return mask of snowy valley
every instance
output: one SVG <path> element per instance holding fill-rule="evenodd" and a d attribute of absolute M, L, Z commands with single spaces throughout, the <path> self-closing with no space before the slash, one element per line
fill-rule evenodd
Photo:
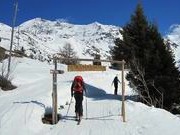
<path fill-rule="evenodd" d="M 105 71 L 70 72 L 67 72 L 67 66 L 62 64 L 58 64 L 58 69 L 63 70 L 65 74 L 60 74 L 57 79 L 58 95 L 58 113 L 61 114 L 61 118 L 56 125 L 43 124 L 42 119 L 44 115 L 52 105 L 52 75 L 49 70 L 54 68 L 53 63 L 47 63 L 46 59 L 52 58 L 53 54 L 58 52 L 59 48 L 65 44 L 70 43 L 78 54 L 78 57 L 83 58 L 91 58 L 91 56 L 94 47 L 98 49 L 102 58 L 106 59 L 110 56 L 109 51 L 109 46 L 114 46 L 114 39 L 118 37 L 121 38 L 119 31 L 120 27 L 114 26 L 103 25 L 96 22 L 88 25 L 75 25 L 60 21 L 50 21 L 38 18 L 36 18 L 22 24 L 15 29 L 15 37 L 13 46 L 13 50 L 22 48 L 24 46 L 25 52 L 28 56 L 32 55 L 34 59 L 26 58 L 13 58 L 13 63 L 12 82 L 18 87 L 14 90 L 10 91 L 2 91 L 0 88 L 0 135 L 73 135 L 71 134 L 78 135 L 175 135 L 180 133 L 180 118 L 163 109 L 147 106 L 139 102 L 135 101 L 136 93 L 129 87 L 127 79 L 125 82 L 125 89 L 126 101 L 125 99 L 126 122 L 123 122 L 121 114 L 121 103 L 122 99 L 121 92 L 121 83 L 119 86 L 118 95 L 113 94 L 115 88 L 111 85 L 114 77 L 117 75 L 121 81 L 121 71 L 111 69 L 107 66 Z M 67 103 L 70 103 L 71 95 L 70 90 L 73 79 L 77 75 L 81 75 L 85 81 L 87 89 L 87 97 L 84 96 L 83 105 L 84 113 L 82 123 L 78 126 L 74 120 L 74 109 L 75 103 L 74 99 L 70 106 L 69 113 Z M 8 50 L 10 43 L 10 27 L 4 24 L 0 24 L 0 37 L 1 39 L 0 46 Z M 171 33 L 169 33 L 168 38 L 177 44 L 180 44 L 179 38 L 180 32 L 179 27 L 174 27 Z M 175 52 L 176 60 L 178 61 L 179 55 L 178 47 Z M 0 66 L 7 63 L 6 59 Z M 44 59 L 39 62 L 38 58 Z"/>
<path fill-rule="evenodd" d="M 113 77 L 118 74 L 121 78 L 121 72 L 107 68 L 107 71 L 75 72 L 67 72 L 65 65 L 58 64 L 58 69 L 62 69 L 66 73 L 58 75 L 58 108 L 58 112 L 62 117 L 58 123 L 54 125 L 44 124 L 41 122 L 44 115 L 52 105 L 52 74 L 50 74 L 50 69 L 52 69 L 54 65 L 50 65 L 45 62 L 40 62 L 37 60 L 33 60 L 25 58 L 20 58 L 13 62 L 17 65 L 13 73 L 13 83 L 19 87 L 12 91 L 0 91 L 0 135 L 10 135 L 14 134 L 19 135 L 59 135 L 63 134 L 68 135 L 74 134 L 75 135 L 148 135 L 157 135 L 161 134 L 166 135 L 173 135 L 180 132 L 180 119 L 176 116 L 162 109 L 147 106 L 139 102 L 134 102 L 134 93 L 131 88 L 129 88 L 127 80 L 125 83 L 126 92 L 125 90 L 126 99 L 125 103 L 126 109 L 126 122 L 123 122 L 121 114 L 121 83 L 119 87 L 118 95 L 113 95 L 114 88 L 111 85 Z M 73 120 L 75 115 L 74 110 L 75 103 L 74 98 L 67 115 L 68 106 L 66 102 L 70 102 L 71 97 L 70 90 L 72 81 L 75 75 L 82 75 L 85 81 L 87 89 L 87 97 L 84 96 L 83 106 L 84 108 L 84 114 L 81 125 L 76 125 L 76 121 Z M 63 109 L 59 107 L 63 105 Z"/>

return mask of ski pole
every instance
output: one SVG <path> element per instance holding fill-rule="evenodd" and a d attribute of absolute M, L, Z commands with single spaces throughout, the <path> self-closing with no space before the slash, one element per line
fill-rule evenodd
<path fill-rule="evenodd" d="M 86 94 L 87 90 L 86 90 L 85 94 L 86 100 L 86 121 L 87 119 L 87 92 Z"/>
<path fill-rule="evenodd" d="M 70 106 L 72 102 L 73 97 L 72 96 L 68 107 L 68 109 L 66 115 L 67 117 L 70 107 Z"/>
<path fill-rule="evenodd" d="M 87 118 L 87 96 L 86 98 L 86 120 Z"/>

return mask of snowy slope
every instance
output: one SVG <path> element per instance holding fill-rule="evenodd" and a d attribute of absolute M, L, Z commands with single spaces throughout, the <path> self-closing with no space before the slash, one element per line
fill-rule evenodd
<path fill-rule="evenodd" d="M 77 53 L 78 57 L 90 58 L 90 54 L 95 53 L 95 49 L 99 49 L 99 53 L 103 59 L 109 57 L 109 46 L 114 46 L 114 39 L 121 36 L 119 32 L 120 27 L 109 25 L 105 25 L 95 22 L 91 24 L 85 25 L 76 25 L 61 21 L 62 20 L 53 21 L 45 20 L 40 18 L 36 18 L 26 22 L 15 28 L 14 40 L 13 49 L 19 49 L 24 46 L 25 52 L 28 56 L 33 55 L 37 59 L 43 56 L 43 60 L 53 56 L 51 54 L 57 53 L 60 47 L 62 48 L 66 43 L 70 43 L 74 49 Z M 10 27 L 2 24 L 0 24 L 0 37 L 2 38 L 2 42 L 0 42 L 0 46 L 5 47 L 3 48 L 9 49 L 10 41 L 10 35 L 11 31 Z"/>
<path fill-rule="evenodd" d="M 55 125 L 47 125 L 42 123 L 41 119 L 43 116 L 46 109 L 52 106 L 51 96 L 52 90 L 52 76 L 49 69 L 53 69 L 53 65 L 49 65 L 38 61 L 25 58 L 21 59 L 16 59 L 16 67 L 13 73 L 14 78 L 12 82 L 18 86 L 16 90 L 4 92 L 5 91 L 0 91 L 0 135 L 66 135 L 136 135 L 175 135 L 180 133 L 180 119 L 176 116 L 164 110 L 151 107 L 149 107 L 141 103 L 132 101 L 134 94 L 132 90 L 127 86 L 128 82 L 125 83 L 126 92 L 125 93 L 127 97 L 125 104 L 126 110 L 126 122 L 122 123 L 121 110 L 121 94 L 120 90 L 117 96 L 113 96 L 113 88 L 111 85 L 112 80 L 117 73 L 121 80 L 121 74 L 119 71 L 107 69 L 107 71 L 101 72 L 67 72 L 65 65 L 58 65 L 58 69 L 62 69 L 65 70 L 65 74 L 58 75 L 58 106 L 63 105 L 65 109 L 59 109 L 58 113 L 62 114 L 63 118 Z M 69 113 L 67 114 L 68 105 L 64 105 L 70 101 L 70 89 L 72 81 L 75 75 L 82 75 L 86 83 L 86 86 L 88 90 L 87 98 L 84 97 L 83 108 L 84 106 L 84 116 L 81 125 L 78 126 L 73 119 L 74 113 L 74 100 L 70 107 Z M 87 101 L 87 116 L 86 113 L 86 99 Z"/>
<path fill-rule="evenodd" d="M 0 23 L 0 37 L 1 39 L 0 46 L 8 49 L 10 47 L 5 45 L 8 43 L 10 44 L 10 38 L 11 34 L 10 30 L 11 32 L 11 28 L 7 25 Z"/>

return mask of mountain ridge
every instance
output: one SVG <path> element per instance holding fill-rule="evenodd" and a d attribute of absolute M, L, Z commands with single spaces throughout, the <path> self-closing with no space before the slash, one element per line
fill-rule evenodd
<path fill-rule="evenodd" d="M 91 57 L 92 53 L 97 53 L 95 49 L 98 49 L 101 56 L 101 58 L 106 58 L 110 57 L 109 50 L 109 46 L 114 46 L 114 40 L 117 38 L 121 38 L 121 35 L 119 31 L 120 27 L 115 26 L 111 25 L 104 25 L 97 22 L 85 25 L 76 25 L 68 23 L 64 21 L 59 20 L 55 21 L 46 20 L 41 18 L 36 18 L 31 20 L 30 20 L 23 23 L 17 27 L 15 27 L 14 38 L 13 50 L 23 47 L 25 50 L 26 55 L 31 56 L 36 59 L 42 58 L 40 59 L 44 60 L 50 58 L 53 54 L 58 52 L 59 48 L 64 46 L 66 43 L 70 43 L 74 49 L 77 53 L 78 57 L 88 58 Z M 11 31 L 10 27 L 1 25 L 0 32 L 1 37 L 2 41 L 0 46 L 5 47 L 3 48 L 8 49 L 10 44 L 10 37 Z M 3 40 L 4 38 L 9 40 Z"/>
<path fill-rule="evenodd" d="M 35 59 L 46 60 L 50 59 L 56 53 L 67 43 L 71 44 L 74 49 L 77 53 L 78 57 L 83 58 L 93 58 L 91 55 L 97 53 L 101 55 L 101 58 L 108 59 L 110 58 L 110 47 L 114 46 L 114 40 L 117 38 L 122 38 L 122 37 L 119 31 L 123 28 L 117 26 L 111 25 L 105 25 L 98 22 L 94 22 L 89 24 L 79 25 L 81 24 L 72 24 L 63 19 L 59 19 L 55 21 L 52 21 L 40 18 L 34 18 L 23 23 L 16 27 L 15 27 L 13 47 L 13 50 L 17 50 L 23 47 L 27 56 L 31 56 Z M 175 56 L 176 61 L 179 62 L 180 52 L 180 25 L 174 24 L 169 28 L 169 32 L 162 38 L 170 40 L 173 43 L 178 44 L 177 48 L 173 49 Z M 1 39 L 0 46 L 8 50 L 9 50 L 11 33 L 11 27 L 5 24 L 0 23 L 0 37 Z"/>

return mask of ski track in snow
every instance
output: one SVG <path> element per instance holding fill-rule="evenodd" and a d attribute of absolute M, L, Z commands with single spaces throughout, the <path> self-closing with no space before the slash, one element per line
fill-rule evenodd
<path fill-rule="evenodd" d="M 34 107 L 35 106 L 31 104 L 27 104 L 26 106 L 25 113 L 25 121 L 24 121 L 26 125 L 27 121 L 29 121 L 30 120 L 33 113 Z M 34 106 L 32 108 L 28 107 L 30 106 Z"/>
<path fill-rule="evenodd" d="M 11 117 L 12 119 L 13 115 L 17 108 L 16 106 L 12 105 L 12 107 L 10 107 L 6 110 L 5 114 L 4 112 L 3 114 L 0 121 L 1 121 L 1 128 L 3 124 L 4 127 L 8 122 L 11 122 Z"/>
<path fill-rule="evenodd" d="M 8 112 L 12 109 L 13 105 L 12 105 L 3 111 L 1 110 L 2 111 L 0 117 L 0 127 L 3 127 L 1 126 L 5 124 L 2 122 L 2 121 L 5 116 L 5 114 L 6 116 Z"/>

